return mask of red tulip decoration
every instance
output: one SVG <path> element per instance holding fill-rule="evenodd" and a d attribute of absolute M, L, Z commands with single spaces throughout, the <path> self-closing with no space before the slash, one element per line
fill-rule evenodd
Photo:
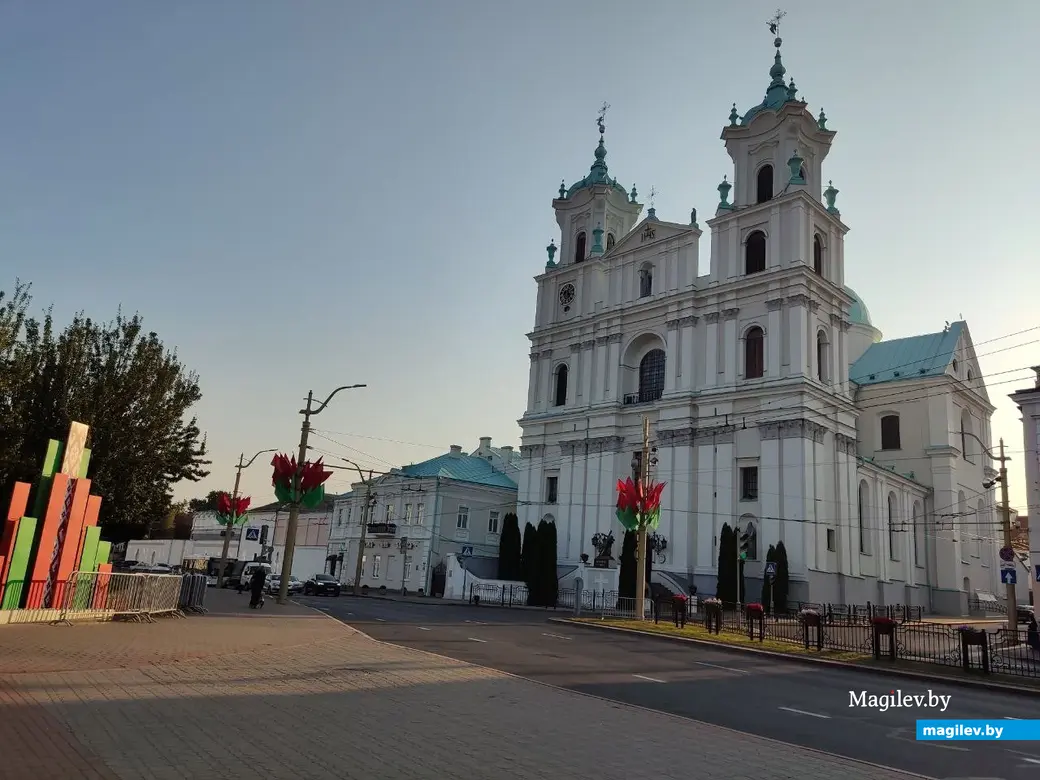
<path fill-rule="evenodd" d="M 288 503 L 297 503 L 308 508 L 315 508 L 325 497 L 324 483 L 332 476 L 332 472 L 325 469 L 322 459 L 312 462 L 308 461 L 299 468 L 295 456 L 291 457 L 284 454 L 277 454 L 272 461 L 273 473 L 272 482 L 277 500 Z"/>
<path fill-rule="evenodd" d="M 659 526 L 661 496 L 666 483 L 651 483 L 647 485 L 636 483 L 629 477 L 626 481 L 619 480 L 617 486 L 618 495 L 616 516 L 626 530 L 637 530 L 641 528 L 655 529 Z"/>
<path fill-rule="evenodd" d="M 217 499 L 217 519 L 220 524 L 226 526 L 236 526 L 245 521 L 250 502 L 250 497 L 241 497 L 233 500 L 229 494 L 223 492 L 218 494 Z"/>

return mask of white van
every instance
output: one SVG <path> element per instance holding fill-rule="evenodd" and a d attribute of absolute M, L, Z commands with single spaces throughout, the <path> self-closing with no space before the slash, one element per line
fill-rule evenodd
<path fill-rule="evenodd" d="M 239 578 L 245 590 L 251 588 L 251 582 L 254 571 L 258 568 L 263 568 L 265 571 L 265 587 L 266 585 L 266 580 L 269 580 L 272 574 L 272 569 L 270 564 L 265 562 L 248 562 L 243 569 Z"/>

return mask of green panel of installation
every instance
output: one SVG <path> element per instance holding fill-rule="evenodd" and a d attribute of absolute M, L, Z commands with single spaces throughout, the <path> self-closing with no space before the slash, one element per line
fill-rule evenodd
<path fill-rule="evenodd" d="M 23 595 L 26 590 L 25 583 L 38 519 L 24 516 L 19 522 L 13 550 L 11 556 L 7 583 L 3 595 L 2 609 L 19 609 Z"/>
<path fill-rule="evenodd" d="M 91 454 L 91 450 L 88 448 L 84 449 L 77 475 L 77 478 L 81 479 L 85 479 L 87 478 Z"/>
<path fill-rule="evenodd" d="M 50 440 L 48 446 L 39 482 L 37 487 L 34 504 L 34 516 L 40 518 L 45 516 L 47 504 L 54 475 L 59 469 L 65 445 L 56 440 Z"/>
<path fill-rule="evenodd" d="M 108 541 L 101 541 L 98 543 L 97 552 L 92 571 L 97 571 L 100 565 L 108 563 L 111 551 L 112 542 Z"/>
<path fill-rule="evenodd" d="M 91 572 L 96 569 L 95 562 L 99 546 L 101 529 L 96 526 L 87 528 L 84 540 L 83 548 L 80 559 L 77 566 L 77 570 L 83 572 Z"/>

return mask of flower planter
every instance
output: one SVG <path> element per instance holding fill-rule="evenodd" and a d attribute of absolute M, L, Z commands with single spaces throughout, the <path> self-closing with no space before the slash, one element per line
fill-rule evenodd
<path fill-rule="evenodd" d="M 675 595 L 672 602 L 673 614 L 673 619 L 674 623 L 677 628 L 684 628 L 687 620 L 687 616 L 688 602 L 685 596 L 679 595 Z"/>
<path fill-rule="evenodd" d="M 759 603 L 746 604 L 745 613 L 748 623 L 748 633 L 749 639 L 754 640 L 755 636 L 755 628 L 758 627 L 758 637 L 760 642 L 764 641 L 764 615 L 765 613 L 763 605 Z"/>
<path fill-rule="evenodd" d="M 872 617 L 871 621 L 872 629 L 872 647 L 874 658 L 879 660 L 882 656 L 882 644 L 888 644 L 884 654 L 892 661 L 896 661 L 896 643 L 895 634 L 896 622 L 890 617 Z"/>
<path fill-rule="evenodd" d="M 988 634 L 984 629 L 977 629 L 967 626 L 959 627 L 962 661 L 963 669 L 967 672 L 973 669 L 971 648 L 976 647 L 980 648 L 980 667 L 983 673 L 989 674 L 990 670 L 990 652 Z"/>
<path fill-rule="evenodd" d="M 816 610 L 810 609 L 804 609 L 799 614 L 799 618 L 802 628 L 804 648 L 809 649 L 812 631 L 811 628 L 815 633 L 815 646 L 818 651 L 822 651 L 823 647 L 823 636 L 821 615 Z"/>
<path fill-rule="evenodd" d="M 709 633 L 720 634 L 722 615 L 722 602 L 716 598 L 710 598 L 703 602 L 705 617 L 705 625 Z"/>

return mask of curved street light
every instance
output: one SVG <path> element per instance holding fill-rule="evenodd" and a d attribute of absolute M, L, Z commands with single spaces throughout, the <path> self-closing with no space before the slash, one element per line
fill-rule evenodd
<path fill-rule="evenodd" d="M 236 476 L 230 505 L 234 508 L 239 493 L 242 471 L 252 465 L 259 456 L 266 453 L 277 452 L 277 449 L 263 449 L 254 454 L 249 460 L 245 461 L 244 453 L 241 453 L 236 469 Z M 229 524 L 224 533 L 224 540 L 217 578 L 217 588 L 223 587 L 224 576 L 231 539 L 234 530 L 233 525 Z"/>

